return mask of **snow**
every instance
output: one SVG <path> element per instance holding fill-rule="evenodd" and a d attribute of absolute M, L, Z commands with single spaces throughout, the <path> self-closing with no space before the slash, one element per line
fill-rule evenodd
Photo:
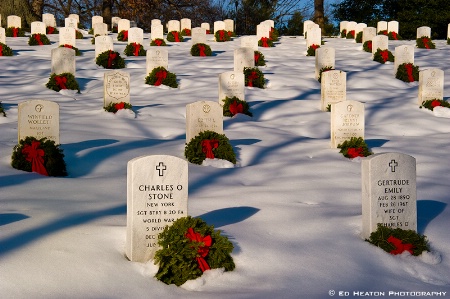
<path fill-rule="evenodd" d="M 144 264 L 127 261 L 125 257 L 126 211 L 126 164 L 137 156 L 165 154 L 184 158 L 185 134 L 185 105 L 200 100 L 218 100 L 218 74 L 233 69 L 233 50 L 240 46 L 240 38 L 224 43 L 208 42 L 215 54 L 211 57 L 192 57 L 189 53 L 191 42 L 169 43 L 169 70 L 178 76 L 179 88 L 145 86 L 145 57 L 126 57 L 128 71 L 131 75 L 131 102 L 134 110 L 114 114 L 103 111 L 103 69 L 94 63 L 94 47 L 87 35 L 75 45 L 84 53 L 76 61 L 81 94 L 66 92 L 57 93 L 44 87 L 50 75 L 50 50 L 58 45 L 58 35 L 50 35 L 52 45 L 31 47 L 27 45 L 28 38 L 7 38 L 7 43 L 15 52 L 15 57 L 0 57 L 0 98 L 8 116 L 0 119 L 0 298 L 331 298 L 328 291 L 358 296 L 352 292 L 395 292 L 444 292 L 450 297 L 449 182 L 450 123 L 448 111 L 419 109 L 417 83 L 405 83 L 393 78 L 393 64 L 382 65 L 371 60 L 371 55 L 361 50 L 361 46 L 347 39 L 325 38 L 328 45 L 336 48 L 336 68 L 347 72 L 347 98 L 365 103 L 365 138 L 374 153 L 401 152 L 416 157 L 417 163 L 418 231 L 429 238 L 432 251 L 416 258 L 407 254 L 393 256 L 361 239 L 361 159 L 349 160 L 330 147 L 330 113 L 320 111 L 320 85 L 314 78 L 314 57 L 305 57 L 306 44 L 302 37 L 282 37 L 276 48 L 260 48 L 267 61 L 267 66 L 261 68 L 267 81 L 267 89 L 246 88 L 246 98 L 254 117 L 240 116 L 224 119 L 224 131 L 236 152 L 238 162 L 235 166 L 218 160 L 205 161 L 203 165 L 189 164 L 189 214 L 214 225 L 230 238 L 235 247 L 232 256 L 237 266 L 233 272 L 208 271 L 201 277 L 180 287 L 166 285 L 153 277 L 158 268 L 152 261 Z M 32 99 L 48 99 L 60 104 L 61 146 L 64 150 L 69 176 L 65 178 L 46 177 L 13 169 L 10 165 L 12 150 L 17 143 L 17 103 Z M 450 73 L 450 47 L 442 40 L 436 40 L 437 50 L 415 49 L 415 63 L 422 69 L 437 67 Z M 390 51 L 400 44 L 414 45 L 416 41 L 390 41 Z M 122 54 L 126 44 L 115 41 L 115 50 Z M 447 80 L 444 95 L 450 94 L 450 84 Z M 148 33 L 144 48 L 149 49 Z"/>

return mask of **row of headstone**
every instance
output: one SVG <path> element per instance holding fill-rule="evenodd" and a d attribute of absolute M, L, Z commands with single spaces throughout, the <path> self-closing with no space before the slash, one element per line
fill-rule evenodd
<path fill-rule="evenodd" d="M 363 23 L 357 23 L 353 21 L 341 21 L 340 24 L 340 32 L 343 32 L 344 30 L 348 33 L 354 30 L 355 32 L 355 38 L 358 33 L 363 31 L 367 26 L 367 24 Z M 392 21 L 388 22 L 384 21 L 380 21 L 377 23 L 376 34 L 383 31 L 400 33 L 399 32 L 399 25 L 398 21 Z"/>

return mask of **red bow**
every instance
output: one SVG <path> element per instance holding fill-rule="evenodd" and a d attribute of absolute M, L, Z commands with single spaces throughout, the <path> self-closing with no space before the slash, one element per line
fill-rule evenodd
<path fill-rule="evenodd" d="M 48 34 L 53 34 L 55 28 L 53 27 L 47 27 L 47 30 Z"/>
<path fill-rule="evenodd" d="M 347 152 L 348 156 L 351 158 L 360 157 L 364 157 L 363 152 L 363 148 L 359 147 L 360 148 L 349 148 Z"/>
<path fill-rule="evenodd" d="M 3 49 L 1 44 L 0 47 L 0 56 L 3 56 Z"/>
<path fill-rule="evenodd" d="M 243 113 L 243 107 L 242 103 L 239 103 L 238 105 L 237 101 L 233 101 L 235 102 L 231 103 L 229 109 L 232 114 L 235 115 L 239 113 Z"/>
<path fill-rule="evenodd" d="M 39 45 L 43 45 L 42 41 L 41 40 L 40 34 L 34 34 L 33 37 L 35 38 Z"/>
<path fill-rule="evenodd" d="M 73 49 L 73 46 L 69 44 L 64 44 L 64 47 L 67 48 Z"/>
<path fill-rule="evenodd" d="M 381 55 L 384 62 L 388 61 L 389 57 L 389 55 L 388 50 L 383 50 L 382 52 L 381 50 Z"/>
<path fill-rule="evenodd" d="M 224 41 L 224 30 L 220 30 L 219 33 L 219 39 L 220 41 Z"/>
<path fill-rule="evenodd" d="M 162 83 L 165 78 L 166 80 L 167 75 L 167 71 L 163 70 L 161 70 L 157 72 L 156 75 L 157 80 L 156 81 L 154 84 L 154 86 L 160 86 Z"/>
<path fill-rule="evenodd" d="M 405 251 L 407 251 L 413 254 L 413 250 L 411 250 L 415 247 L 411 244 L 403 244 L 401 240 L 392 236 L 390 236 L 387 240 L 387 242 L 392 244 L 397 248 L 389 252 L 394 255 L 399 254 L 400 254 Z"/>
<path fill-rule="evenodd" d="M 191 36 L 191 30 L 187 29 L 184 29 L 184 31 L 186 36 Z"/>
<path fill-rule="evenodd" d="M 320 47 L 319 46 L 319 45 L 312 44 L 310 47 L 315 50 Z"/>
<path fill-rule="evenodd" d="M 350 33 L 350 34 L 354 39 L 355 35 L 355 30 L 351 30 Z"/>
<path fill-rule="evenodd" d="M 257 64 L 259 60 L 260 56 L 260 54 L 259 53 L 255 53 L 254 56 L 255 64 Z"/>
<path fill-rule="evenodd" d="M 161 46 L 162 45 L 162 41 L 160 39 L 156 39 L 154 42 L 157 46 Z"/>
<path fill-rule="evenodd" d="M 44 158 L 43 158 L 45 154 L 44 150 L 39 148 L 41 142 L 37 141 L 32 141 L 31 145 L 27 144 L 26 144 L 22 150 L 22 154 L 24 154 L 27 161 L 31 162 L 32 166 L 32 171 L 38 173 L 42 175 L 48 176 L 48 174 L 45 168 L 44 163 Z"/>
<path fill-rule="evenodd" d="M 367 46 L 368 47 L 371 52 L 372 50 L 372 41 L 368 41 Z"/>
<path fill-rule="evenodd" d="M 441 102 L 438 100 L 433 100 L 431 103 L 431 107 L 433 108 L 437 106 L 441 106 Z"/>
<path fill-rule="evenodd" d="M 202 146 L 202 152 L 206 154 L 206 158 L 212 159 L 216 158 L 214 156 L 213 149 L 218 148 L 219 144 L 219 141 L 216 139 L 212 139 L 210 140 L 203 140 L 201 144 Z"/>
<path fill-rule="evenodd" d="M 209 270 L 211 269 L 204 258 L 208 255 L 209 251 L 209 248 L 212 244 L 212 239 L 210 235 L 203 237 L 200 233 L 194 232 L 193 228 L 189 228 L 185 236 L 187 238 L 191 241 L 201 243 L 205 244 L 204 245 L 199 247 L 197 253 L 199 256 L 195 257 L 202 272 Z"/>
<path fill-rule="evenodd" d="M 173 34 L 175 41 L 176 42 L 180 42 L 179 36 L 177 31 L 174 31 Z"/>
<path fill-rule="evenodd" d="M 55 79 L 56 83 L 60 89 L 67 89 L 66 85 L 65 85 L 67 82 L 67 78 L 64 76 L 55 76 Z"/>
<path fill-rule="evenodd" d="M 140 47 L 141 45 L 137 43 L 132 43 L 132 44 L 134 48 L 134 56 L 139 56 Z"/>
<path fill-rule="evenodd" d="M 259 77 L 257 73 L 258 72 L 252 71 L 252 72 L 248 77 L 248 85 L 246 86 L 253 87 L 253 80 L 258 78 Z"/>
<path fill-rule="evenodd" d="M 424 44 L 425 48 L 429 49 L 429 44 L 428 46 L 429 39 L 427 38 L 423 38 L 422 40 Z"/>
<path fill-rule="evenodd" d="M 413 82 L 415 81 L 413 75 L 413 65 L 410 63 L 406 64 L 405 66 L 407 73 L 409 81 L 409 82 Z"/>
<path fill-rule="evenodd" d="M 269 47 L 268 42 L 268 38 L 266 37 L 262 37 L 261 40 L 262 43 L 262 47 Z"/>
<path fill-rule="evenodd" d="M 125 103 L 123 102 L 119 102 L 121 103 L 116 103 L 114 107 L 115 107 L 116 110 L 119 110 L 124 109 Z"/>
<path fill-rule="evenodd" d="M 392 37 L 396 40 L 398 40 L 397 33 L 396 32 L 392 32 Z"/>
<path fill-rule="evenodd" d="M 210 34 L 210 30 L 206 30 L 206 34 Z"/>
<path fill-rule="evenodd" d="M 198 47 L 200 56 L 206 56 L 205 51 L 204 53 L 205 49 L 205 46 L 199 44 Z"/>
<path fill-rule="evenodd" d="M 128 30 L 124 30 L 123 33 L 123 41 L 127 41 L 128 39 Z"/>
<path fill-rule="evenodd" d="M 108 68 L 111 68 L 115 59 L 117 56 L 117 54 L 110 50 L 109 52 L 108 61 Z"/>
<path fill-rule="evenodd" d="M 13 35 L 13 37 L 17 37 L 18 35 L 18 33 L 19 29 L 15 27 L 12 29 Z"/>

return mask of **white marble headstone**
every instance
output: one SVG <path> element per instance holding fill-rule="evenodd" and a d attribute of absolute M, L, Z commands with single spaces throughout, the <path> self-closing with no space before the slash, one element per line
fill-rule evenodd
<path fill-rule="evenodd" d="M 75 54 L 76 54 L 74 49 L 63 47 L 59 47 L 51 50 L 51 72 L 58 75 L 64 73 L 70 73 L 75 76 L 76 69 Z"/>
<path fill-rule="evenodd" d="M 355 40 L 359 32 L 362 32 L 364 28 L 367 28 L 367 24 L 363 23 L 358 23 L 355 28 Z"/>
<path fill-rule="evenodd" d="M 78 23 L 76 19 L 74 18 L 65 18 L 65 27 L 75 28 L 74 29 L 76 30 L 78 27 Z"/>
<path fill-rule="evenodd" d="M 258 45 L 258 39 L 256 35 L 246 35 L 248 36 L 243 36 L 240 38 L 241 42 L 240 46 L 243 47 L 251 48 L 255 51 L 257 51 L 259 50 Z"/>
<path fill-rule="evenodd" d="M 314 27 L 314 28 L 307 31 L 306 48 L 307 49 L 312 45 L 314 44 L 315 45 L 321 46 L 321 29 L 317 27 Z"/>
<path fill-rule="evenodd" d="M 36 21 L 31 23 L 31 34 L 42 34 L 46 35 L 46 26 L 44 22 L 43 22 Z"/>
<path fill-rule="evenodd" d="M 258 40 L 259 40 L 264 37 L 267 38 L 271 37 L 270 36 L 270 32 L 271 28 L 269 24 L 265 23 L 260 23 L 262 24 L 258 24 L 256 28 L 257 29 L 257 33 L 256 35 Z"/>
<path fill-rule="evenodd" d="M 225 23 L 222 21 L 215 21 L 213 25 L 214 30 L 213 33 L 214 35 L 217 31 L 221 30 L 225 30 Z"/>
<path fill-rule="evenodd" d="M 181 25 L 179 20 L 170 20 L 168 23 L 167 28 L 168 26 L 168 32 L 176 31 L 179 32 L 181 31 Z"/>
<path fill-rule="evenodd" d="M 226 19 L 225 21 L 224 19 L 225 29 L 227 31 L 235 32 L 234 31 L 234 20 L 230 19 Z"/>
<path fill-rule="evenodd" d="M 387 27 L 388 33 L 390 32 L 394 32 L 398 34 L 399 32 L 399 25 L 398 21 L 390 21 L 389 23 L 388 21 Z"/>
<path fill-rule="evenodd" d="M 19 16 L 13 15 L 11 15 L 7 17 L 7 27 L 9 28 L 13 27 L 14 28 L 22 28 L 21 25 L 21 18 Z"/>
<path fill-rule="evenodd" d="M 388 23 L 385 21 L 379 21 L 377 24 L 377 34 L 381 33 L 379 32 L 382 31 L 387 31 L 388 29 Z"/>
<path fill-rule="evenodd" d="M 99 36 L 95 37 L 95 57 L 96 57 L 102 53 L 109 50 L 113 51 L 114 49 L 114 47 L 112 37 L 104 35 L 105 36 Z"/>
<path fill-rule="evenodd" d="M 37 139 L 46 138 L 55 141 L 56 145 L 60 143 L 59 130 L 59 105 L 54 102 L 46 100 L 36 100 L 38 99 L 22 102 L 18 104 L 18 141 L 30 136 Z"/>
<path fill-rule="evenodd" d="M 128 44 L 136 43 L 142 45 L 143 45 L 143 29 L 137 27 L 133 27 L 128 30 Z"/>
<path fill-rule="evenodd" d="M 111 25 L 112 27 L 110 28 L 117 27 L 118 27 L 118 22 L 119 22 L 121 18 L 116 16 L 117 17 L 112 17 L 111 20 Z"/>
<path fill-rule="evenodd" d="M 426 26 L 422 26 L 422 27 L 417 28 L 417 38 L 426 37 L 430 38 L 431 36 L 431 28 Z"/>
<path fill-rule="evenodd" d="M 45 23 L 46 27 L 56 27 L 56 20 L 53 14 L 48 13 L 44 13 L 43 15 L 42 13 L 42 21 Z"/>
<path fill-rule="evenodd" d="M 322 73 L 321 84 L 321 110 L 326 112 L 328 106 L 339 102 L 346 101 L 346 72 L 338 70 L 330 70 Z"/>
<path fill-rule="evenodd" d="M 162 39 L 164 39 L 164 34 L 163 25 L 159 24 L 158 24 L 151 26 L 151 40 Z"/>
<path fill-rule="evenodd" d="M 254 55 L 254 50 L 251 48 L 238 48 L 234 50 L 234 72 L 243 72 L 245 67 L 248 67 L 252 68 L 255 66 Z"/>
<path fill-rule="evenodd" d="M 149 47 L 151 48 L 147 50 L 146 55 L 146 70 L 147 74 L 151 73 L 153 69 L 159 67 L 163 67 L 168 70 L 168 51 L 167 49 L 163 49 L 160 47 Z"/>
<path fill-rule="evenodd" d="M 363 45 L 366 41 L 372 41 L 375 36 L 377 35 L 376 28 L 374 27 L 367 27 L 363 29 L 363 36 L 362 41 Z"/>
<path fill-rule="evenodd" d="M 128 31 L 130 28 L 130 20 L 126 19 L 120 19 L 118 22 L 118 33 L 122 32 L 123 31 Z"/>
<path fill-rule="evenodd" d="M 0 27 L 0 43 L 6 44 L 6 32 L 5 28 Z"/>
<path fill-rule="evenodd" d="M 126 103 L 130 103 L 130 75 L 128 72 L 117 70 L 112 71 L 108 71 L 104 73 L 104 107 L 106 107 L 111 103 L 119 103 L 123 102 Z"/>
<path fill-rule="evenodd" d="M 208 31 L 206 32 L 210 31 L 210 24 L 208 23 L 202 23 L 201 26 L 201 28 L 205 28 L 204 29 Z"/>
<path fill-rule="evenodd" d="M 102 24 L 103 22 L 103 17 L 101 16 L 93 16 L 91 20 L 91 25 L 93 29 L 95 24 L 100 24 L 98 23 Z"/>
<path fill-rule="evenodd" d="M 93 25 L 94 35 L 94 36 L 99 35 L 103 36 L 104 35 L 108 35 L 108 28 L 106 23 L 96 23 Z"/>
<path fill-rule="evenodd" d="M 347 100 L 345 101 L 338 102 L 331 105 L 331 148 L 337 148 L 337 146 L 345 141 L 350 139 L 353 137 L 359 137 L 364 138 L 365 119 L 364 114 L 364 104 L 357 101 Z"/>
<path fill-rule="evenodd" d="M 59 45 L 70 45 L 76 47 L 76 29 L 72 27 L 61 27 L 59 30 Z"/>
<path fill-rule="evenodd" d="M 384 50 L 388 50 L 388 46 L 389 42 L 388 36 L 384 35 L 378 35 L 372 38 L 372 56 L 376 53 L 378 49 Z"/>
<path fill-rule="evenodd" d="M 199 101 L 186 105 L 186 143 L 189 143 L 191 139 L 198 135 L 200 132 L 207 131 L 213 131 L 220 134 L 223 134 L 223 108 L 218 102 L 208 101 Z"/>
<path fill-rule="evenodd" d="M 161 20 L 159 19 L 152 19 L 151 22 L 151 26 L 162 25 Z"/>
<path fill-rule="evenodd" d="M 201 43 L 206 44 L 206 29 L 200 27 L 196 27 L 192 29 L 191 34 L 192 37 L 191 42 L 192 40 L 192 45 L 194 45 L 198 43 Z"/>
<path fill-rule="evenodd" d="M 185 18 L 184 18 L 180 20 L 180 31 L 185 30 L 183 29 L 187 29 L 191 30 L 192 26 L 191 25 L 191 19 Z"/>
<path fill-rule="evenodd" d="M 341 34 L 344 30 L 347 31 L 347 27 L 348 21 L 341 21 L 340 24 L 340 32 Z"/>
<path fill-rule="evenodd" d="M 418 102 L 420 106 L 423 101 L 438 99 L 439 100 L 443 100 L 444 96 L 444 71 L 436 68 L 421 70 L 419 73 L 419 91 Z"/>
<path fill-rule="evenodd" d="M 77 23 L 78 24 L 80 20 L 79 15 L 77 14 L 71 14 L 67 17 L 70 18 L 75 19 Z"/>
<path fill-rule="evenodd" d="M 326 67 L 330 67 L 334 69 L 335 67 L 335 49 L 331 47 L 327 46 L 324 46 L 317 49 L 316 48 L 315 55 L 315 78 L 318 79 L 320 74 L 320 70 Z"/>
<path fill-rule="evenodd" d="M 398 46 L 395 48 L 394 59 L 394 75 L 396 74 L 399 66 L 404 63 L 410 63 L 414 64 L 414 47 L 410 45 L 401 45 L 403 46 Z"/>
<path fill-rule="evenodd" d="M 218 100 L 220 105 L 223 106 L 224 102 L 223 101 L 226 97 L 231 98 L 236 97 L 244 102 L 245 98 L 245 75 L 241 72 L 237 72 L 230 71 L 219 74 L 219 96 Z"/>

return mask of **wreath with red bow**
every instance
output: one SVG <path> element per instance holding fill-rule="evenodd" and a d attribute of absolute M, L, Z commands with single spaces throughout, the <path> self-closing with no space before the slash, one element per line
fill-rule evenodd
<path fill-rule="evenodd" d="M 67 176 L 66 165 L 64 159 L 63 150 L 51 140 L 45 138 L 39 139 L 39 140 L 33 137 L 27 137 L 24 139 L 20 140 L 19 144 L 14 147 L 12 155 L 12 160 L 11 164 L 13 168 L 29 172 L 36 172 L 48 176 L 53 176 L 57 177 L 62 176 Z"/>
<path fill-rule="evenodd" d="M 79 86 L 76 80 L 74 75 L 71 73 L 64 73 L 58 74 L 52 73 L 54 74 L 51 74 L 48 82 L 46 85 L 46 87 L 57 92 L 58 92 L 63 89 L 76 90 L 80 92 Z"/>
<path fill-rule="evenodd" d="M 261 47 L 274 47 L 274 43 L 273 42 L 270 38 L 264 37 L 262 37 L 258 42 L 258 46 Z"/>
<path fill-rule="evenodd" d="M 416 39 L 416 45 L 418 48 L 435 49 L 436 47 L 434 43 L 432 42 L 431 38 L 430 38 L 426 36 L 419 37 L 421 38 Z"/>
<path fill-rule="evenodd" d="M 307 52 L 307 56 L 315 56 L 315 50 L 318 48 L 320 48 L 320 45 L 312 44 L 312 45 L 308 47 Z"/>
<path fill-rule="evenodd" d="M 65 45 L 61 45 L 58 47 L 63 47 L 67 48 L 72 49 L 75 51 L 75 55 L 77 56 L 81 56 L 82 54 L 80 50 L 78 48 L 68 44 L 63 44 Z"/>
<path fill-rule="evenodd" d="M 15 27 L 7 27 L 5 31 L 5 36 L 8 37 L 24 37 L 25 35 L 25 30 L 21 28 Z"/>
<path fill-rule="evenodd" d="M 346 39 L 355 39 L 355 30 L 352 30 L 348 32 L 346 36 Z"/>
<path fill-rule="evenodd" d="M 388 36 L 389 40 L 402 40 L 402 37 L 397 33 L 393 31 L 392 31 L 388 33 Z"/>
<path fill-rule="evenodd" d="M 110 103 L 108 106 L 104 107 L 104 110 L 108 112 L 115 113 L 120 110 L 125 109 L 132 109 L 132 105 L 129 103 L 124 102 L 120 102 L 118 103 Z"/>
<path fill-rule="evenodd" d="M 214 33 L 215 38 L 216 42 L 224 42 L 229 41 L 231 40 L 231 36 L 229 35 L 227 31 L 223 30 L 219 30 Z"/>
<path fill-rule="evenodd" d="M 357 33 L 355 38 L 355 42 L 358 43 L 362 43 L 363 33 L 362 31 L 361 31 Z"/>
<path fill-rule="evenodd" d="M 171 226 L 167 226 L 158 236 L 158 244 L 162 247 L 155 254 L 154 263 L 159 265 L 159 269 L 155 276 L 159 280 L 167 284 L 174 284 L 179 286 L 190 280 L 200 277 L 206 270 L 223 268 L 227 271 L 231 271 L 235 269 L 235 265 L 233 259 L 230 255 L 234 247 L 227 237 L 221 235 L 221 230 L 214 230 L 214 226 L 210 226 L 200 218 L 193 218 L 189 216 L 177 219 Z"/>
<path fill-rule="evenodd" d="M 28 45 L 33 46 L 49 45 L 51 44 L 50 41 L 45 34 L 31 34 L 28 41 Z"/>
<path fill-rule="evenodd" d="M 118 34 L 117 39 L 118 41 L 122 41 L 123 42 L 128 41 L 128 30 L 123 30 L 119 33 Z"/>
<path fill-rule="evenodd" d="M 48 26 L 46 28 L 46 34 L 58 34 L 59 32 L 57 28 L 56 27 Z"/>
<path fill-rule="evenodd" d="M 178 86 L 177 80 L 176 78 L 176 74 L 170 72 L 163 67 L 158 67 L 153 69 L 149 75 L 145 78 L 145 84 L 153 85 L 156 86 L 165 85 L 173 88 L 177 88 Z"/>
<path fill-rule="evenodd" d="M 165 43 L 164 39 L 155 39 L 151 41 L 150 46 L 167 46 L 166 41 Z"/>
<path fill-rule="evenodd" d="M 368 40 L 370 41 L 365 41 L 363 45 L 363 50 L 367 52 L 372 53 L 372 40 Z"/>
<path fill-rule="evenodd" d="M 400 65 L 399 66 L 396 73 L 396 78 L 405 82 L 411 82 L 418 81 L 419 79 L 419 67 L 411 63 L 404 63 Z"/>
<path fill-rule="evenodd" d="M 346 140 L 341 144 L 338 145 L 337 148 L 341 148 L 340 153 L 344 155 L 346 157 L 352 159 L 358 157 L 366 157 L 373 154 L 370 150 L 362 137 L 353 137 L 348 140 Z"/>
<path fill-rule="evenodd" d="M 426 236 L 419 234 L 413 230 L 404 230 L 400 228 L 392 228 L 378 224 L 377 230 L 371 233 L 370 237 L 366 241 L 394 255 L 400 254 L 406 251 L 410 252 L 412 255 L 416 256 L 420 255 L 424 251 L 430 251 L 429 245 Z"/>
<path fill-rule="evenodd" d="M 423 101 L 421 106 L 418 108 L 422 108 L 423 107 L 432 111 L 433 111 L 434 108 L 438 106 L 450 108 L 450 103 L 444 100 L 440 99 L 433 99 L 431 100 Z"/>
<path fill-rule="evenodd" d="M 222 101 L 224 102 L 223 107 L 223 116 L 232 117 L 237 114 L 239 113 L 247 115 L 252 117 L 253 116 L 251 112 L 249 110 L 249 106 L 247 102 L 243 100 L 241 100 L 236 97 L 232 97 L 232 98 L 227 97 Z"/>
<path fill-rule="evenodd" d="M 392 53 L 388 50 L 381 50 L 379 47 L 375 53 L 374 52 L 374 56 L 373 60 L 382 64 L 384 64 L 388 61 L 390 62 L 394 62 L 394 57 Z"/>
<path fill-rule="evenodd" d="M 272 27 L 271 28 L 271 29 L 269 33 L 269 36 L 272 41 L 278 41 L 279 39 L 279 32 L 276 28 Z"/>
<path fill-rule="evenodd" d="M 320 82 L 321 84 L 322 73 L 325 72 L 332 70 L 334 70 L 334 67 L 330 66 L 326 66 L 322 68 L 319 71 L 318 82 Z"/>
<path fill-rule="evenodd" d="M 11 48 L 5 44 L 1 43 L 0 44 L 0 56 L 13 56 L 13 52 Z"/>
<path fill-rule="evenodd" d="M 341 31 L 340 37 L 342 38 L 346 38 L 347 34 L 347 30 L 345 29 Z"/>
<path fill-rule="evenodd" d="M 202 43 L 196 43 L 198 44 L 194 44 L 191 48 L 190 53 L 192 56 L 203 56 L 201 57 L 208 56 L 212 56 L 212 51 L 210 46 L 206 44 Z"/>
<path fill-rule="evenodd" d="M 266 64 L 265 58 L 263 54 L 259 51 L 254 51 L 254 56 L 255 66 L 265 66 Z"/>
<path fill-rule="evenodd" d="M 170 42 L 182 42 L 185 40 L 179 31 L 172 31 L 167 34 L 167 40 Z"/>
<path fill-rule="evenodd" d="M 96 64 L 103 67 L 107 69 L 116 69 L 125 68 L 125 60 L 121 57 L 119 53 L 111 50 L 106 50 L 108 51 L 103 52 L 97 56 L 96 60 Z"/>
<path fill-rule="evenodd" d="M 201 165 L 203 161 L 207 158 L 212 159 L 216 158 L 225 160 L 229 161 L 234 164 L 236 164 L 236 157 L 232 147 L 229 142 L 229 140 L 224 134 L 220 134 L 216 132 L 207 130 L 199 133 L 198 135 L 191 139 L 191 141 L 186 145 L 184 154 L 188 161 L 192 163 Z"/>
<path fill-rule="evenodd" d="M 146 56 L 146 52 L 143 46 L 137 43 L 132 43 L 127 45 L 124 51 L 124 54 L 128 56 Z"/>
<path fill-rule="evenodd" d="M 244 68 L 245 82 L 245 86 L 252 87 L 264 88 L 265 81 L 264 76 L 264 74 L 256 67 L 253 68 L 247 67 Z"/>
<path fill-rule="evenodd" d="M 191 36 L 191 29 L 185 28 L 181 31 L 181 35 L 184 36 Z"/>

